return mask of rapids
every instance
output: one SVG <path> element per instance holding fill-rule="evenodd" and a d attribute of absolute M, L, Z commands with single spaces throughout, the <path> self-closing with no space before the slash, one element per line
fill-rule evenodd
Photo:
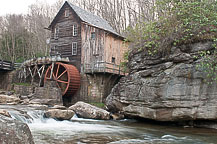
<path fill-rule="evenodd" d="M 102 144 L 106 143 L 115 144 L 142 144 L 144 143 L 157 144 L 217 144 L 217 131 L 212 129 L 187 128 L 171 126 L 167 126 L 148 124 L 132 120 L 127 119 L 118 121 L 110 120 L 106 121 L 100 120 L 85 119 L 79 118 L 75 116 L 69 121 L 58 121 L 54 119 L 48 118 L 43 118 L 44 111 L 39 109 L 27 106 L 16 106 L 0 105 L 0 108 L 5 109 L 10 113 L 13 118 L 21 121 L 27 123 L 32 133 L 34 140 L 36 144 L 93 144 Z"/>

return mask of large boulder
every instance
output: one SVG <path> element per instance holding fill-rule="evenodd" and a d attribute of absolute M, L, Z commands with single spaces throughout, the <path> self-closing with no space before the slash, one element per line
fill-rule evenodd
<path fill-rule="evenodd" d="M 4 95 L 0 95 L 0 104 L 5 104 L 12 103 L 16 104 L 20 102 L 20 99 L 16 97 L 12 96 Z"/>
<path fill-rule="evenodd" d="M 46 111 L 44 115 L 44 116 L 48 118 L 52 118 L 60 120 L 70 120 L 74 115 L 74 111 L 70 110 L 66 110 L 56 109 L 51 109 L 47 111 Z"/>
<path fill-rule="evenodd" d="M 33 138 L 29 128 L 27 125 L 27 124 L 14 120 L 11 118 L 6 117 L 2 115 L 0 115 L 0 143 L 3 144 L 34 144 Z"/>
<path fill-rule="evenodd" d="M 79 117 L 84 118 L 95 119 L 106 120 L 110 119 L 110 113 L 105 110 L 89 104 L 85 103 L 80 101 L 81 102 L 78 102 L 74 105 L 68 108 L 74 111 L 77 115 Z"/>
<path fill-rule="evenodd" d="M 129 63 L 131 73 L 126 77 L 122 78 L 118 84 L 113 88 L 111 93 L 106 100 L 106 104 L 110 111 L 115 112 L 121 112 L 130 117 L 138 117 L 162 121 L 198 120 L 217 120 L 217 82 L 209 83 L 204 81 L 207 80 L 206 73 L 198 68 L 198 66 L 202 59 L 198 55 L 201 50 L 208 50 L 212 53 L 213 50 L 212 43 L 208 42 L 203 43 L 198 43 L 172 48 L 170 56 L 164 57 L 160 56 L 156 57 L 152 57 L 144 56 L 145 54 L 141 52 L 136 54 L 132 54 Z M 209 58 L 213 58 L 211 54 Z"/>

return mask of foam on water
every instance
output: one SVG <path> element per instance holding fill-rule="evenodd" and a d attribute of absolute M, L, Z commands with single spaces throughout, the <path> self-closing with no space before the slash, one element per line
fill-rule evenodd
<path fill-rule="evenodd" d="M 54 119 L 50 118 L 44 118 L 44 110 L 38 110 L 27 107 L 6 106 L 7 109 L 13 118 L 26 123 L 29 127 L 31 131 L 34 138 L 36 144 L 49 143 L 55 144 L 78 143 L 110 143 L 114 144 L 119 143 L 127 144 L 138 143 L 153 143 L 160 144 L 164 143 L 171 144 L 208 144 L 212 144 L 217 139 L 215 135 L 208 139 L 206 135 L 196 135 L 193 133 L 186 133 L 188 129 L 184 130 L 184 132 L 180 129 L 174 130 L 169 127 L 165 131 L 165 127 L 157 126 L 151 126 L 139 123 L 137 121 L 133 120 L 110 121 L 87 119 L 79 118 L 75 115 L 71 120 L 67 121 L 58 121 Z"/>

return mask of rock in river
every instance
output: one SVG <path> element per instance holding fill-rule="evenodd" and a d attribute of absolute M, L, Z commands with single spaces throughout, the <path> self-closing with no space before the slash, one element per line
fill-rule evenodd
<path fill-rule="evenodd" d="M 74 111 L 70 110 L 65 110 L 55 109 L 51 109 L 49 110 L 46 112 L 45 112 L 44 116 L 48 118 L 52 118 L 60 120 L 70 120 L 74 115 Z"/>
<path fill-rule="evenodd" d="M 3 116 L 11 117 L 11 116 L 8 111 L 4 110 L 5 109 L 0 109 L 0 115 L 5 115 Z"/>
<path fill-rule="evenodd" d="M 71 109 L 76 113 L 78 117 L 84 118 L 97 119 L 106 120 L 110 119 L 110 113 L 105 110 L 89 104 L 85 103 L 80 101 L 81 102 L 78 102 L 74 105 L 68 108 Z"/>
<path fill-rule="evenodd" d="M 20 102 L 20 99 L 16 97 L 13 96 L 3 95 L 1 93 L 0 98 L 0 104 L 3 104 L 12 103 L 16 104 Z"/>
<path fill-rule="evenodd" d="M 34 144 L 33 138 L 29 128 L 27 125 L 27 124 L 11 119 L 13 118 L 6 117 L 2 115 L 0 115 L 0 143 L 3 144 Z"/>

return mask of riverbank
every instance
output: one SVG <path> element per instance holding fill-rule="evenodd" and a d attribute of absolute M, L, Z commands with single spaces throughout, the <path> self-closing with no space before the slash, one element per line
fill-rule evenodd
<path fill-rule="evenodd" d="M 47 143 L 48 144 L 60 144 L 83 143 L 93 143 L 102 144 L 107 143 L 114 144 L 119 143 L 130 144 L 134 143 L 143 144 L 145 143 L 150 144 L 181 144 L 185 143 L 192 144 L 198 143 L 199 144 L 206 144 L 215 143 L 217 140 L 217 131 L 213 129 L 190 128 L 179 127 L 173 126 L 152 124 L 134 120 L 127 119 L 115 121 L 113 120 L 101 120 L 85 119 L 76 117 L 76 114 L 72 119 L 65 121 L 58 121 L 54 119 L 50 118 L 44 118 L 43 115 L 46 110 L 41 110 L 37 107 L 32 107 L 24 105 L 0 105 L 0 109 L 6 109 L 14 118 L 27 124 L 29 127 L 34 138 L 35 144 Z M 25 113 L 30 117 L 22 117 L 20 113 Z"/>
<path fill-rule="evenodd" d="M 148 144 L 180 144 L 185 143 L 194 144 L 195 142 L 199 144 L 206 144 L 215 143 L 217 140 L 217 136 L 216 123 L 213 121 L 189 121 L 167 122 L 161 122 L 148 119 L 143 119 L 136 117 L 127 117 L 131 119 L 123 119 L 124 117 L 119 117 L 120 120 L 114 120 L 116 115 L 95 107 L 83 102 L 79 102 L 70 108 L 59 105 L 51 106 L 38 103 L 30 103 L 24 99 L 20 99 L 20 97 L 12 92 L 1 91 L 1 101 L 0 108 L 3 112 L 14 120 L 14 124 L 16 125 L 16 121 L 28 126 L 30 130 L 27 134 L 33 137 L 34 142 L 37 144 L 46 143 L 50 144 L 91 143 L 95 143 L 99 144 L 103 143 L 117 144 L 121 143 L 128 144 L 136 143 L 141 144 L 145 143 Z M 215 128 L 213 129 L 204 129 L 200 127 L 204 127 Z M 52 114 L 45 114 L 52 111 Z M 104 120 L 98 120 L 104 118 Z"/>

